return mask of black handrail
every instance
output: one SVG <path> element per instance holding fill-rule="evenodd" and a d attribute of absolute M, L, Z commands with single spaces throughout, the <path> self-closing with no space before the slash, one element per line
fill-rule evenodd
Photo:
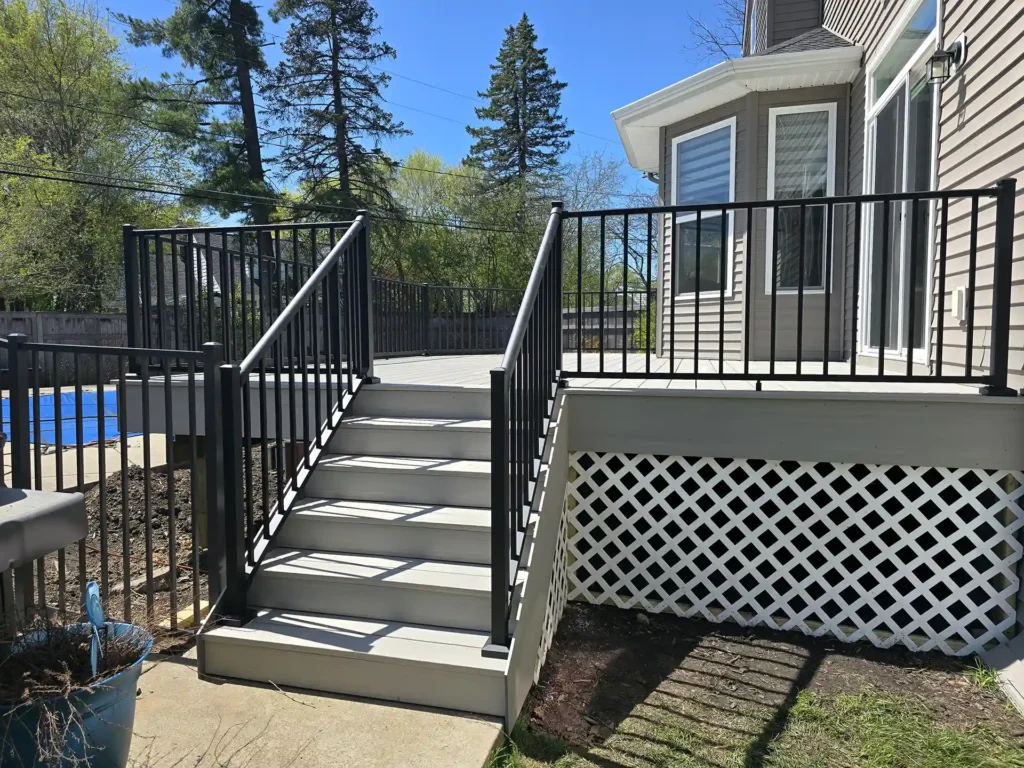
<path fill-rule="evenodd" d="M 533 486 L 536 482 L 548 429 L 548 425 L 560 374 L 562 355 L 561 311 L 562 289 L 561 232 L 562 203 L 555 202 L 552 209 L 521 305 L 500 365 L 491 369 L 491 639 L 483 651 L 485 656 L 504 657 L 508 655 L 510 643 L 509 622 L 521 558 L 532 507 Z"/>
<path fill-rule="evenodd" d="M 1007 385 L 1011 304 L 1015 180 L 1006 179 L 986 189 L 956 189 L 564 212 L 570 260 L 581 277 L 587 264 L 599 264 L 599 307 L 588 310 L 587 322 L 601 329 L 594 345 L 598 360 L 584 359 L 583 343 L 566 359 L 562 375 L 592 378 L 701 380 L 749 382 L 758 390 L 765 381 L 928 383 L 975 384 L 986 394 L 1013 394 Z M 606 340 L 607 321 L 635 290 L 652 291 L 658 303 L 654 314 L 648 308 L 634 358 L 616 333 Z M 966 262 L 966 299 L 961 306 L 962 333 L 949 320 L 944 310 L 952 259 Z M 986 248 L 985 261 L 993 265 L 991 315 L 986 317 L 976 269 Z M 987 242 L 977 234 L 980 213 L 995 202 L 995 237 Z M 575 292 L 576 326 L 582 328 L 586 293 L 579 277 Z M 991 328 L 988 365 L 975 348 L 978 330 Z M 908 262 L 905 280 L 890 285 L 890 270 L 900 253 Z M 969 231 L 950 244 L 948 222 L 961 220 Z M 925 320 L 931 294 L 937 298 L 938 309 L 931 324 Z M 862 279 L 874 298 L 868 303 L 859 301 Z M 921 269 L 930 260 L 936 269 Z"/>
<path fill-rule="evenodd" d="M 370 257 L 369 214 L 361 212 L 342 237 L 300 286 L 294 274 L 295 284 L 286 287 L 292 297 L 241 362 L 220 365 L 217 389 L 222 409 L 219 439 L 223 442 L 224 541 L 223 545 L 224 591 L 218 606 L 219 620 L 244 623 L 249 616 L 246 597 L 249 583 L 322 456 L 346 409 L 363 384 L 372 380 L 374 351 Z"/>

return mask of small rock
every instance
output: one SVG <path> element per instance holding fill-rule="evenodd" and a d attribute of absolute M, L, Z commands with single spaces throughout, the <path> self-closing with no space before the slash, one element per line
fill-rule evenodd
<path fill-rule="evenodd" d="M 644 613 L 638 613 L 636 618 L 639 623 L 646 625 L 650 625 L 650 620 L 648 616 Z"/>
<path fill-rule="evenodd" d="M 136 695 L 138 697 L 142 695 L 142 690 L 141 688 L 137 688 Z"/>

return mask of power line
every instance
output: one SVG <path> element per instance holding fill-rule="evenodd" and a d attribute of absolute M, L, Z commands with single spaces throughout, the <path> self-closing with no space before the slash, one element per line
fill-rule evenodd
<path fill-rule="evenodd" d="M 487 103 L 486 100 L 478 96 L 473 96 L 448 89 L 444 87 L 371 65 L 368 67 L 383 73 L 452 95 L 468 100 L 479 103 Z M 574 130 L 575 133 L 615 144 L 615 140 L 609 139 L 605 137 L 584 131 Z M 436 117 L 440 117 L 451 120 L 442 116 L 434 115 Z"/>
<path fill-rule="evenodd" d="M 178 197 L 203 199 L 220 202 L 234 202 L 224 197 L 239 198 L 238 202 L 245 203 L 263 202 L 286 209 L 325 212 L 357 212 L 358 209 L 334 205 L 291 203 L 273 198 L 197 188 L 193 190 L 181 186 L 154 180 L 135 180 L 74 171 L 66 171 L 0 161 L 0 166 L 31 169 L 36 172 L 16 171 L 0 168 L 0 173 L 11 176 L 47 180 L 58 182 Z M 486 226 L 475 222 L 460 223 L 439 221 L 421 217 L 397 215 L 371 210 L 371 214 L 378 218 L 405 223 L 427 225 L 453 229 L 510 234 L 519 234 L 516 230 Z M 89 180 L 63 177 L 49 174 L 62 174 L 66 176 L 87 176 Z M 163 189 L 154 188 L 154 185 L 168 187 Z"/>

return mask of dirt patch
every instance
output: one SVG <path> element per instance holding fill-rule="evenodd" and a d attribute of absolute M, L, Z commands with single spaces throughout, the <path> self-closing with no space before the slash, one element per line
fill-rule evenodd
<path fill-rule="evenodd" d="M 628 743 L 629 735 L 641 723 L 647 741 L 661 729 L 677 729 L 680 722 L 692 725 L 686 753 L 700 756 L 701 764 L 740 765 L 761 764 L 772 742 L 786 726 L 790 710 L 808 692 L 826 699 L 848 694 L 883 694 L 918 702 L 940 726 L 964 727 L 981 723 L 1019 747 L 1024 746 L 1024 722 L 995 691 L 984 690 L 967 677 L 963 662 L 941 655 L 811 638 L 798 633 L 756 629 L 569 603 L 541 676 L 524 711 L 528 729 L 582 750 L 601 745 Z"/>

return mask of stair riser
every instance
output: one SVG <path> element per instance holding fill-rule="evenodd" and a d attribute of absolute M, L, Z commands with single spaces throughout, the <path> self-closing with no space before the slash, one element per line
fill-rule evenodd
<path fill-rule="evenodd" d="M 345 579 L 323 580 L 294 578 L 266 572 L 258 573 L 249 592 L 249 604 L 260 607 L 358 617 L 454 628 L 486 631 L 489 627 L 490 598 L 488 594 L 449 590 L 431 590 L 407 587 L 397 584 L 384 584 L 378 581 L 347 583 Z"/>
<path fill-rule="evenodd" d="M 419 388 L 398 389 L 370 385 L 363 388 L 354 402 L 353 415 L 467 419 L 490 418 L 490 393 L 486 391 Z"/>
<path fill-rule="evenodd" d="M 421 559 L 486 564 L 490 563 L 490 534 L 488 529 L 466 530 L 426 526 L 405 526 L 326 520 L 292 515 L 284 526 L 277 543 L 280 547 L 372 555 L 406 557 Z"/>
<path fill-rule="evenodd" d="M 378 659 L 347 658 L 287 650 L 259 643 L 224 642 L 211 637 L 205 639 L 206 674 L 328 692 L 498 716 L 504 716 L 504 680 L 501 675 L 491 676 L 460 672 L 457 668 L 382 662 Z"/>
<path fill-rule="evenodd" d="M 483 507 L 490 507 L 490 477 L 480 477 L 431 475 L 426 473 L 377 472 L 352 469 L 336 470 L 321 466 L 312 476 L 306 488 L 306 495 L 317 497 L 374 501 Z"/>
<path fill-rule="evenodd" d="M 379 429 L 342 426 L 335 434 L 330 444 L 330 452 L 339 454 L 471 459 L 486 460 L 490 458 L 490 432 L 457 431 L 440 427 L 428 430 Z"/>

